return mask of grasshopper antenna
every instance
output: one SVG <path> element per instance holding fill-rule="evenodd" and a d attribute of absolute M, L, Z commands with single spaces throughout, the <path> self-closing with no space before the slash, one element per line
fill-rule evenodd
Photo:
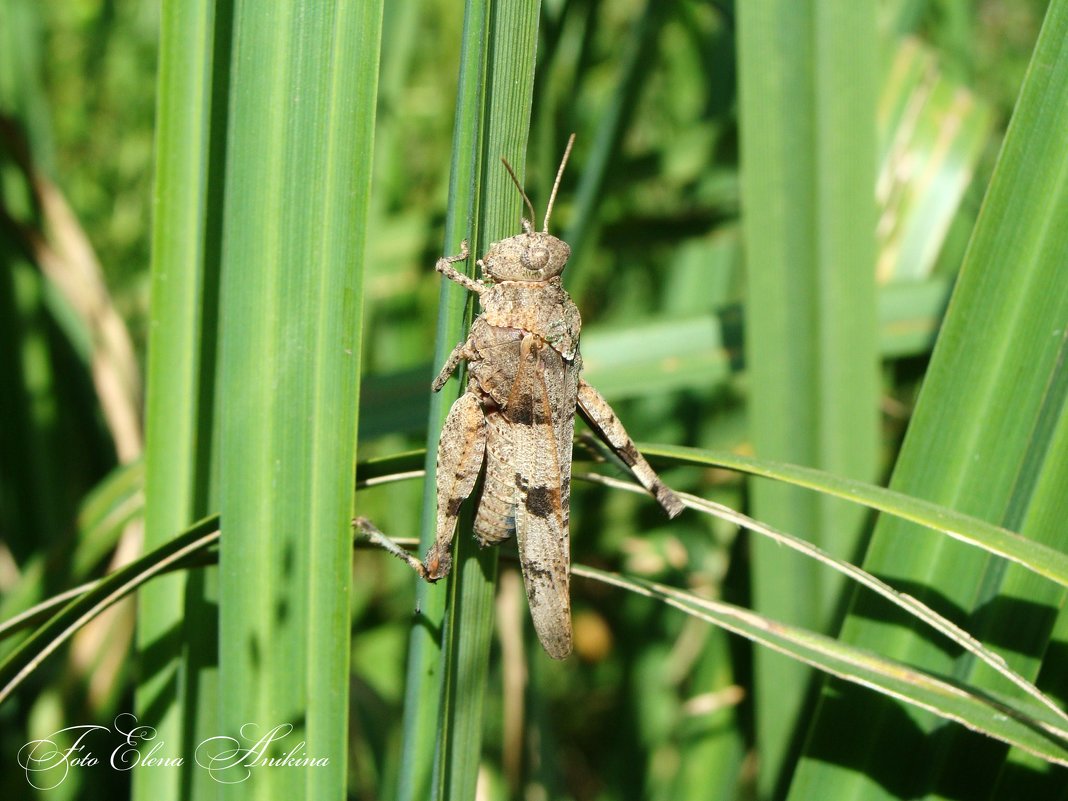
<path fill-rule="evenodd" d="M 524 228 L 528 234 L 531 233 L 531 228 L 536 218 L 536 213 L 530 200 L 519 181 L 512 167 L 506 159 L 502 156 L 501 160 L 526 204 L 530 213 L 530 222 L 524 221 Z"/>
<path fill-rule="evenodd" d="M 572 133 L 569 138 L 567 144 L 553 187 L 546 211 L 543 226 L 543 232 L 548 233 L 549 220 L 563 173 L 567 163 L 576 135 Z"/>

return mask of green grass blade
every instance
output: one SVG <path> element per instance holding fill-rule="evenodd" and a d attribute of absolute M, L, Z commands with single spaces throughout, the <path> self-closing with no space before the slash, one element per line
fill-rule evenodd
<path fill-rule="evenodd" d="M 1063 275 L 1068 233 L 1062 223 L 1068 211 L 1068 154 L 1062 144 L 1068 124 L 1068 1 L 1055 0 L 1050 5 L 969 249 L 892 482 L 893 489 L 955 508 L 1062 551 L 1066 549 L 1063 521 L 1068 513 L 1068 422 L 1068 366 L 1065 326 L 1068 315 L 1068 286 Z M 865 706 L 864 726 L 855 729 L 855 693 L 837 694 L 837 686 L 822 701 L 808 755 L 798 770 L 792 797 L 875 798 L 909 796 L 988 798 L 1006 753 L 957 732 L 940 732 L 936 720 L 905 715 L 890 701 Z M 864 565 L 868 571 L 912 586 L 911 593 L 934 599 L 976 636 L 999 647 L 1009 664 L 1025 677 L 1064 675 L 1063 649 L 1050 648 L 1050 633 L 1065 604 L 1065 592 L 1018 568 L 944 538 L 904 547 L 911 524 L 885 517 L 878 526 Z M 861 597 L 842 632 L 848 642 L 984 687 L 990 677 L 968 657 L 934 648 L 910 623 L 886 618 Z M 844 729 L 854 730 L 848 760 L 831 763 L 820 757 Z M 906 788 L 884 780 L 907 764 L 910 778 Z"/>
<path fill-rule="evenodd" d="M 112 605 L 153 578 L 171 570 L 218 541 L 218 516 L 212 516 L 197 523 L 126 566 L 87 586 L 85 591 L 65 605 L 0 664 L 0 703 L 4 702 L 25 678 L 72 636 L 81 627 Z M 54 600 L 48 604 L 55 606 Z"/>
<path fill-rule="evenodd" d="M 161 25 L 156 154 L 156 213 L 154 218 L 151 311 L 152 326 L 146 381 L 145 551 L 166 543 L 177 532 L 206 513 L 217 504 L 213 479 L 216 408 L 212 395 L 217 361 L 220 219 L 224 174 L 220 156 L 225 143 L 225 65 L 216 62 L 216 34 L 223 38 L 229 22 L 208 0 L 165 2 Z M 141 724 L 155 728 L 157 737 L 186 753 L 200 740 L 217 734 L 216 662 L 217 658 L 216 570 L 189 576 L 175 573 L 149 585 L 138 597 L 138 646 L 142 659 L 135 707 Z M 132 772 L 133 796 L 140 799 L 179 799 L 183 786 L 207 790 L 205 774 L 189 759 L 178 769 L 162 771 L 140 770 Z"/>
<path fill-rule="evenodd" d="M 1003 658 L 932 608 L 907 594 L 898 592 L 892 587 L 864 570 L 825 552 L 808 542 L 755 520 L 724 505 L 681 492 L 680 497 L 689 508 L 720 518 L 764 537 L 778 545 L 785 546 L 828 567 L 885 599 L 986 664 L 991 669 L 1015 685 L 1020 690 L 1068 722 L 1068 717 L 1052 699 L 1042 693 L 1030 682 L 1007 667 Z M 644 492 L 638 485 L 598 475 L 576 474 L 580 478 L 637 493 Z"/>
<path fill-rule="evenodd" d="M 458 532 L 456 576 L 449 584 L 449 604 L 442 630 L 445 644 L 444 691 L 436 796 L 443 799 L 474 797 L 481 758 L 484 689 L 487 685 L 490 645 L 494 635 L 494 605 L 498 555 L 495 549 L 482 550 L 469 535 L 471 521 L 464 519 Z M 484 105 L 479 121 L 481 153 L 480 178 L 474 210 L 477 227 L 471 239 L 473 252 L 484 253 L 489 244 L 520 232 L 521 199 L 500 161 L 505 157 L 523 179 L 531 110 L 541 0 L 520 4 L 494 4 L 486 32 L 489 40 L 486 65 Z"/>
<path fill-rule="evenodd" d="M 776 480 L 856 503 L 943 534 L 1014 562 L 1034 573 L 1068 587 L 1068 554 L 1000 526 L 925 499 L 809 468 L 741 456 L 725 452 L 675 446 L 642 444 L 642 453 L 678 463 L 722 467 Z M 906 528 L 904 535 L 919 533 Z"/>
<path fill-rule="evenodd" d="M 469 516 L 460 519 L 453 572 L 445 592 L 419 587 L 416 600 L 429 625 L 416 627 L 411 634 L 400 799 L 423 799 L 430 791 L 435 798 L 473 797 L 481 753 L 482 703 L 491 637 L 497 553 L 493 550 L 482 552 L 471 541 Z M 522 176 L 529 122 L 540 3 L 496 6 L 472 0 L 466 6 L 460 84 L 457 105 L 445 251 L 455 254 L 463 237 L 468 239 L 473 254 L 481 254 L 490 242 L 515 234 L 519 227 L 521 201 L 499 160 L 506 157 Z M 468 299 L 460 287 L 442 286 L 434 368 L 440 366 L 457 341 L 466 336 Z M 425 549 L 433 539 L 435 500 L 434 465 L 438 433 L 461 383 L 451 383 L 431 404 L 422 540 Z M 430 633 L 440 619 L 440 641 L 435 642 Z M 466 266 L 470 275 L 475 273 L 472 258 Z"/>
<path fill-rule="evenodd" d="M 880 160 L 877 194 L 880 203 L 878 279 L 880 283 L 913 282 L 930 276 L 980 155 L 989 136 L 992 120 L 990 110 L 971 92 L 940 74 L 935 51 L 915 40 L 906 38 L 899 44 L 887 74 L 879 102 Z"/>
<path fill-rule="evenodd" d="M 691 593 L 633 577 L 625 577 L 581 565 L 574 565 L 573 574 L 599 581 L 660 600 L 685 612 L 815 668 L 929 711 L 1022 749 L 1045 760 L 1068 766 L 1068 730 L 1063 719 L 1047 709 L 1001 698 L 987 692 L 976 692 L 945 678 L 840 642 L 832 638 L 773 620 L 744 608 L 699 597 Z"/>
<path fill-rule="evenodd" d="M 749 292 L 746 311 L 747 357 L 751 380 L 749 415 L 754 449 L 759 456 L 814 466 L 867 480 L 874 476 L 877 438 L 877 367 L 874 288 L 877 49 L 874 3 L 753 0 L 738 5 L 743 218 Z M 826 629 L 841 586 L 772 547 L 758 542 L 753 553 L 753 603 L 760 612 L 818 630 Z M 756 732 L 761 765 L 758 787 L 768 793 L 780 776 L 807 682 L 807 672 L 776 656 L 756 653 Z M 843 557 L 850 554 L 857 542 L 862 517 L 858 510 L 785 487 L 759 482 L 753 488 L 755 516 L 796 533 Z"/>
<path fill-rule="evenodd" d="M 798 628 L 783 625 L 736 606 L 708 600 L 673 588 L 576 564 L 573 573 L 652 597 L 701 619 L 849 681 L 872 688 L 1021 748 L 1025 753 L 1063 764 L 1068 758 L 1067 734 L 1063 715 L 1029 703 L 976 692 L 953 682 Z M 79 627 L 113 603 L 167 571 L 184 568 L 192 562 L 211 563 L 213 547 L 219 542 L 218 517 L 213 515 L 179 534 L 136 562 L 93 584 L 36 633 L 33 642 L 0 667 L 0 697 L 7 697 L 14 681 L 20 680 Z M 688 498 L 689 505 L 701 509 L 701 499 Z"/>
<path fill-rule="evenodd" d="M 295 730 L 267 750 L 277 757 L 303 740 L 307 756 L 330 759 L 328 767 L 254 774 L 229 790 L 247 798 L 337 798 L 345 793 L 349 643 L 350 524 L 354 478 L 364 251 L 368 215 L 382 2 L 320 3 L 286 0 L 269 4 L 238 4 L 235 10 L 221 302 L 222 345 L 219 390 L 221 400 L 220 505 L 226 540 L 220 560 L 220 734 L 238 737 L 245 724 L 256 724 L 258 734 L 288 723 Z"/>
<path fill-rule="evenodd" d="M 397 794 L 399 801 L 422 801 L 430 796 L 438 744 L 442 698 L 443 643 L 441 633 L 446 607 L 446 593 L 417 581 L 416 605 L 428 625 L 413 626 L 410 633 L 403 719 L 401 769 Z M 476 201 L 481 162 L 480 143 L 490 5 L 482 0 L 468 0 L 466 5 L 450 173 L 449 204 L 443 256 L 456 253 L 463 238 L 474 243 Z M 451 404 L 461 391 L 458 383 L 450 383 L 440 392 L 431 394 L 427 436 L 421 532 L 421 553 L 425 553 L 435 538 L 436 495 L 435 478 L 437 440 Z M 465 289 L 441 278 L 433 364 L 442 365 L 457 342 L 464 337 L 470 321 L 469 302 Z M 418 391 L 425 396 L 428 392 L 431 375 L 428 371 Z M 474 264 L 457 265 L 474 276 Z"/>
<path fill-rule="evenodd" d="M 1062 764 L 1068 759 L 1068 731 L 1063 713 L 1016 699 L 1007 699 L 987 692 L 977 693 L 965 686 L 802 629 L 778 623 L 739 607 L 709 600 L 664 585 L 575 565 L 573 573 L 660 600 L 680 610 L 831 674 L 894 697 L 1021 748 L 1024 753 Z M 18 682 L 79 627 L 113 603 L 169 570 L 183 570 L 191 564 L 210 564 L 220 538 L 217 515 L 199 522 L 127 567 L 92 584 L 35 634 L 34 640 L 0 668 L 0 697 L 5 697 Z M 687 504 L 700 511 L 710 511 L 703 500 L 687 496 Z M 625 485 L 629 491 L 642 492 L 640 487 Z"/>

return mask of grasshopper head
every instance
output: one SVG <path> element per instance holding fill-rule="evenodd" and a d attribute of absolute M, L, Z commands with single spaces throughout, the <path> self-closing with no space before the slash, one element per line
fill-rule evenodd
<path fill-rule="evenodd" d="M 566 242 L 548 233 L 550 216 L 563 173 L 576 135 L 571 134 L 558 170 L 546 211 L 542 231 L 534 231 L 532 221 L 536 220 L 534 209 L 511 165 L 505 159 L 501 159 L 508 173 L 530 211 L 530 221 L 523 219 L 524 233 L 493 243 L 481 262 L 484 271 L 493 278 L 499 281 L 543 282 L 560 275 L 570 256 L 570 247 Z"/>
<path fill-rule="evenodd" d="M 482 261 L 485 272 L 498 281 L 544 282 L 560 274 L 564 268 L 570 255 L 570 247 L 562 240 L 545 232 L 529 231 L 492 244 Z"/>

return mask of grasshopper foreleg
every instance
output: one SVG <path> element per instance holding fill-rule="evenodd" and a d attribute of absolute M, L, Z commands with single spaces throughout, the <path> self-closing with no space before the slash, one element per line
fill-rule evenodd
<path fill-rule="evenodd" d="M 670 488 L 666 486 L 638 450 L 627 432 L 605 399 L 586 380 L 580 379 L 578 386 L 578 405 L 583 417 L 595 432 L 627 465 L 638 480 L 656 499 L 671 518 L 676 517 L 684 508 L 682 501 Z"/>
<path fill-rule="evenodd" d="M 455 269 L 452 264 L 468 259 L 469 251 L 467 240 L 461 242 L 461 250 L 458 255 L 439 258 L 435 265 L 435 269 L 448 279 L 460 284 L 469 290 L 479 295 L 486 288 L 483 282 L 473 279 Z"/>
<path fill-rule="evenodd" d="M 485 415 L 478 398 L 474 393 L 466 392 L 453 404 L 442 430 L 439 442 L 436 467 L 437 515 L 435 542 L 427 553 L 424 563 L 429 579 L 433 581 L 445 576 L 451 567 L 451 546 L 461 505 L 471 495 L 483 462 L 487 437 Z"/>
<path fill-rule="evenodd" d="M 441 390 L 455 371 L 462 360 L 474 358 L 476 354 L 474 352 L 470 340 L 465 340 L 457 344 L 451 353 L 439 374 L 432 383 L 432 389 L 435 393 Z"/>

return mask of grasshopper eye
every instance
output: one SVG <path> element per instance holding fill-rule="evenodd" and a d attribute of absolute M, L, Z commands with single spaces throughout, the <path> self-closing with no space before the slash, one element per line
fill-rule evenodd
<path fill-rule="evenodd" d="M 533 246 L 524 251 L 521 257 L 521 262 L 526 269 L 530 271 L 535 272 L 543 270 L 548 263 L 550 255 L 547 248 L 540 246 Z"/>

